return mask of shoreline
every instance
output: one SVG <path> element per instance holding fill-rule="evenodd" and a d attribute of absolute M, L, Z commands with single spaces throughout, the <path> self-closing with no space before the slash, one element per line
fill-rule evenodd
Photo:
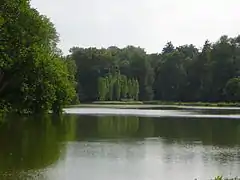
<path fill-rule="evenodd" d="M 84 103 L 76 105 L 71 105 L 64 108 L 111 108 L 130 109 L 140 109 L 161 108 L 165 109 L 163 108 L 185 109 L 215 109 L 236 110 L 240 110 L 240 106 L 237 106 L 233 104 L 229 105 L 228 103 L 227 105 L 225 104 L 217 105 L 213 104 L 209 105 L 209 104 L 204 106 L 204 104 L 194 104 L 190 103 L 186 104 L 182 103 L 171 103 L 173 104 L 168 103 L 162 104 L 164 103 L 159 104 L 147 103 L 138 104 L 130 103 L 131 104 L 125 103 Z"/>
<path fill-rule="evenodd" d="M 201 107 L 199 106 L 208 107 L 239 107 L 240 109 L 240 102 L 236 103 L 230 102 L 177 102 L 159 101 L 93 101 L 95 102 L 83 103 L 75 105 L 70 105 L 71 107 L 84 106 L 97 106 L 101 105 L 102 106 L 117 105 L 128 106 L 132 105 L 147 106 L 166 106 L 164 107 L 171 106 L 169 107 L 178 106 L 184 106 L 189 107 L 194 106 Z"/>

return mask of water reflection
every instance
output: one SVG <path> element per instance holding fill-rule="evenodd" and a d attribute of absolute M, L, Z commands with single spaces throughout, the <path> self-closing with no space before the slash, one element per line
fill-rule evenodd
<path fill-rule="evenodd" d="M 77 130 L 78 135 L 77 136 L 79 140 L 89 139 L 93 138 L 94 139 L 129 138 L 161 137 L 165 139 L 171 143 L 175 141 L 181 143 L 183 140 L 183 143 L 190 143 L 194 141 L 201 141 L 205 145 L 228 146 L 235 146 L 240 144 L 240 121 L 236 120 L 224 119 L 210 119 L 176 118 L 152 118 L 138 117 L 130 116 L 132 117 L 116 116 L 83 116 L 71 115 L 71 117 L 74 116 L 77 120 L 78 132 Z M 66 117 L 70 116 L 70 115 L 66 115 Z"/>
<path fill-rule="evenodd" d="M 168 118 L 135 117 L 136 116 L 101 116 L 65 115 L 62 117 L 55 117 L 51 116 L 19 118 L 20 117 L 9 117 L 8 120 L 0 124 L 0 180 L 14 179 L 19 180 L 32 179 L 37 180 L 86 179 L 95 178 L 108 180 L 112 177 L 120 176 L 116 179 L 136 180 L 134 179 L 142 180 L 148 178 L 156 180 L 163 176 L 167 179 L 175 179 L 185 173 L 182 178 L 188 179 L 191 178 L 216 176 L 215 172 L 236 173 L 240 168 L 240 121 L 231 119 Z M 195 170 L 189 173 L 189 168 L 194 168 Z M 90 172 L 94 169 L 94 173 Z M 160 172 L 162 176 L 158 176 Z"/>
<path fill-rule="evenodd" d="M 0 126 L 0 179 L 14 178 L 15 180 L 20 174 L 22 178 L 28 178 L 25 175 L 29 176 L 29 173 L 24 173 L 24 171 L 32 171 L 37 172 L 37 170 L 42 169 L 56 163 L 64 149 L 63 141 L 70 140 L 75 137 L 75 130 L 72 125 L 73 121 L 65 121 L 58 117 L 45 116 L 43 117 L 27 117 L 29 118 L 10 117 L 5 123 Z M 42 176 L 39 172 L 36 176 Z"/>

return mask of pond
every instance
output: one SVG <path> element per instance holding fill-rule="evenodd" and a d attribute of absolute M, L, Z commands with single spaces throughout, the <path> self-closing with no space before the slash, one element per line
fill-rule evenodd
<path fill-rule="evenodd" d="M 0 124 L 0 180 L 6 180 L 95 180 L 157 180 L 161 179 L 172 180 L 207 180 L 219 175 L 230 177 L 240 176 L 240 109 L 216 108 L 152 107 L 142 108 L 135 107 L 130 109 L 94 107 L 74 108 L 65 109 L 65 114 L 60 117 L 53 116 L 37 117 L 10 117 Z"/>

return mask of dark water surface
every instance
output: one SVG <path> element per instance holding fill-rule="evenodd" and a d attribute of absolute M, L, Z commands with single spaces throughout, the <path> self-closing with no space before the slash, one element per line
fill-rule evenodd
<path fill-rule="evenodd" d="M 132 109 L 76 108 L 74 109 L 66 109 L 66 114 L 62 117 L 52 117 L 54 116 L 29 118 L 9 117 L 6 122 L 0 123 L 0 180 L 98 180 L 193 180 L 197 178 L 200 180 L 206 180 L 218 175 L 223 175 L 227 177 L 240 177 L 240 110 L 236 109 L 173 109 L 169 110 L 165 108 L 161 110 L 155 109 Z"/>

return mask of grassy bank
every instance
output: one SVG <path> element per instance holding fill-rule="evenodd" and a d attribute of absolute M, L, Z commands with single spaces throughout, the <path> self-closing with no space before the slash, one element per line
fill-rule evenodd
<path fill-rule="evenodd" d="M 240 107 L 240 102 L 236 103 L 226 102 L 177 102 L 161 101 L 145 101 L 142 103 L 146 104 L 159 105 L 173 105 L 190 106 L 201 106 L 218 107 Z"/>
<path fill-rule="evenodd" d="M 72 107 L 83 107 L 87 105 L 88 106 L 97 106 L 101 105 L 109 107 L 111 107 L 111 105 L 115 105 L 113 107 L 121 106 L 122 107 L 134 105 L 145 106 L 151 106 L 149 105 L 156 106 L 160 105 L 173 106 L 192 106 L 215 107 L 240 107 L 240 102 L 238 103 L 219 102 L 218 103 L 204 102 L 178 102 L 160 101 L 96 101 L 89 103 L 85 103 L 69 106 Z"/>
<path fill-rule="evenodd" d="M 141 101 L 95 101 L 90 104 L 101 104 L 112 105 L 110 104 L 117 105 L 136 105 L 143 104 L 143 102 Z"/>

